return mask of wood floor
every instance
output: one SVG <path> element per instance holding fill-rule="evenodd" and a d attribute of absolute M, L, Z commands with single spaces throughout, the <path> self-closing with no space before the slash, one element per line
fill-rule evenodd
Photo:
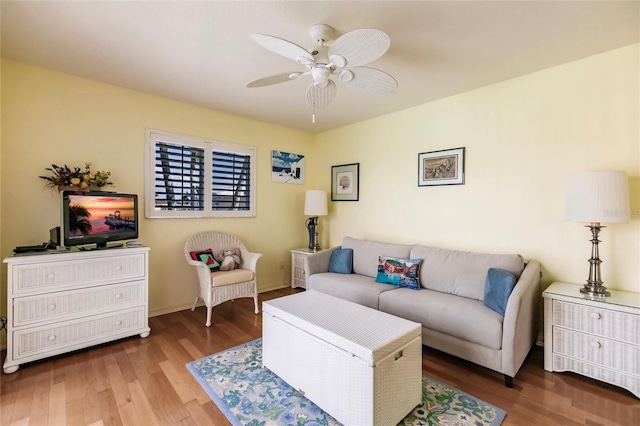
<path fill-rule="evenodd" d="M 184 311 L 150 318 L 151 335 L 146 340 L 136 337 L 25 365 L 12 375 L 0 374 L 0 425 L 229 425 L 228 421 L 184 367 L 187 362 L 246 342 L 261 336 L 261 315 L 254 315 L 252 299 L 242 299 L 213 308 L 213 326 L 205 328 L 205 308 L 198 308 L 196 312 Z M 508 413 L 503 425 L 551 425 L 555 424 L 610 425 L 640 425 L 640 401 L 624 390 L 570 373 L 549 373 L 544 370 L 542 348 L 534 348 L 515 379 L 513 389 L 504 388 L 502 375 L 423 346 L 423 373 L 504 409 Z M 261 301 L 291 294 L 293 290 L 286 289 L 260 294 Z"/>

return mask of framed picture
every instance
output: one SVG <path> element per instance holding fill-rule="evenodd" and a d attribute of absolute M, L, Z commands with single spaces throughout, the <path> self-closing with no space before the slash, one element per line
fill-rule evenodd
<path fill-rule="evenodd" d="M 332 175 L 331 198 L 332 201 L 359 201 L 359 163 L 354 163 L 344 165 L 332 166 Z"/>
<path fill-rule="evenodd" d="M 302 155 L 273 150 L 272 151 L 272 167 L 271 180 L 274 182 L 294 184 L 304 184 L 304 156 Z"/>
<path fill-rule="evenodd" d="M 418 180 L 418 186 L 453 185 L 459 185 L 464 184 L 464 161 L 465 147 L 453 149 L 419 153 Z"/>

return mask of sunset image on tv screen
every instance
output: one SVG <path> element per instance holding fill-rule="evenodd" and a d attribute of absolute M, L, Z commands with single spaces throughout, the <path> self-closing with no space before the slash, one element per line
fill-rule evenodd
<path fill-rule="evenodd" d="M 73 195 L 69 197 L 69 233 L 71 238 L 76 238 L 84 236 L 110 234 L 134 231 L 135 227 L 135 203 L 133 197 L 94 196 Z"/>

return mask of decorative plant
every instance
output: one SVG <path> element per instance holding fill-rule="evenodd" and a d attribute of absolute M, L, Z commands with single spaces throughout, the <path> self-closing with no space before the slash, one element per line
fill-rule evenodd
<path fill-rule="evenodd" d="M 102 187 L 108 185 L 115 186 L 110 180 L 111 172 L 107 171 L 97 171 L 95 174 L 91 172 L 91 162 L 86 162 L 84 171 L 79 167 L 70 168 L 66 165 L 60 166 L 54 164 L 49 168 L 44 169 L 51 172 L 52 176 L 38 176 L 47 181 L 46 186 L 55 189 L 64 186 L 76 186 L 82 189 L 85 189 L 92 186 L 97 187 Z"/>

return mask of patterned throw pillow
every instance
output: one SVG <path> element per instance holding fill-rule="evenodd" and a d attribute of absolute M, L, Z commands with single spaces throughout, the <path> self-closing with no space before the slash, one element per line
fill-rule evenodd
<path fill-rule="evenodd" d="M 396 286 L 405 287 L 417 290 L 420 290 L 419 278 L 419 274 L 421 259 L 409 259 L 391 258 L 379 256 L 378 272 L 375 281 L 379 283 L 391 284 Z"/>
<path fill-rule="evenodd" d="M 209 268 L 211 272 L 220 271 L 220 266 L 219 262 L 215 260 L 211 248 L 203 251 L 195 251 L 189 252 L 193 260 L 200 261 L 206 264 Z"/>

